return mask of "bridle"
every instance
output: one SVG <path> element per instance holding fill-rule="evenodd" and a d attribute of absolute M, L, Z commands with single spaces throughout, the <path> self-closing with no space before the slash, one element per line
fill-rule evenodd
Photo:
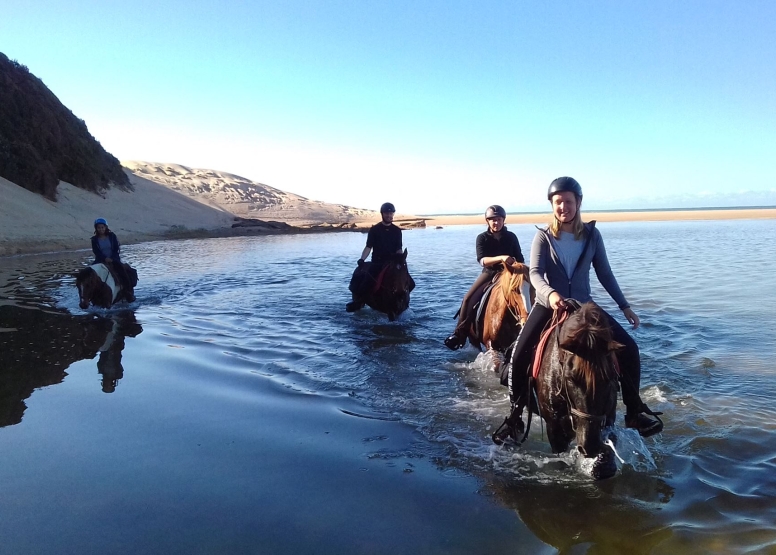
<path fill-rule="evenodd" d="M 600 424 L 602 428 L 606 422 L 607 414 L 593 415 L 577 409 L 572 405 L 567 389 L 566 392 L 566 400 L 568 404 L 570 415 L 590 422 Z M 574 432 L 578 431 L 575 424 L 574 418 L 570 418 L 571 427 Z"/>
<path fill-rule="evenodd" d="M 562 392 L 569 409 L 571 427 L 574 432 L 578 431 L 573 417 L 588 421 L 593 424 L 599 424 L 602 428 L 605 424 L 607 419 L 607 413 L 596 415 L 582 411 L 574 407 L 568 389 L 566 380 L 561 377 L 563 380 Z M 555 337 L 555 342 L 559 358 L 559 364 L 563 367 L 565 360 L 565 353 L 574 354 L 564 349 L 560 345 L 560 326 L 567 318 L 570 312 L 567 308 L 559 318 L 555 315 L 553 317 L 553 328 L 558 328 Z M 615 354 L 613 352 L 609 355 L 616 374 L 619 376 L 620 372 L 619 365 Z"/>

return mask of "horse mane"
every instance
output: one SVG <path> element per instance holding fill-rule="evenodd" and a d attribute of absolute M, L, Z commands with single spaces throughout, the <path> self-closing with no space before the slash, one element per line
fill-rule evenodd
<path fill-rule="evenodd" d="M 576 358 L 574 366 L 576 372 L 582 376 L 588 389 L 595 395 L 596 384 L 603 380 L 608 381 L 615 378 L 613 365 L 609 362 L 610 352 L 623 346 L 612 340 L 612 335 L 607 318 L 601 309 L 593 303 L 584 303 L 565 323 L 559 333 L 563 335 L 560 346 L 573 354 Z"/>
<path fill-rule="evenodd" d="M 76 273 L 75 278 L 76 276 L 76 283 L 79 283 L 87 279 L 91 275 L 97 275 L 91 267 L 87 266 Z"/>
<path fill-rule="evenodd" d="M 519 314 L 520 320 L 524 322 L 528 316 L 525 306 L 522 300 L 521 289 L 525 279 L 528 277 L 528 267 L 524 264 L 516 263 L 510 266 L 505 265 L 505 269 L 500 274 L 498 285 L 500 288 L 507 307 L 511 312 Z"/>

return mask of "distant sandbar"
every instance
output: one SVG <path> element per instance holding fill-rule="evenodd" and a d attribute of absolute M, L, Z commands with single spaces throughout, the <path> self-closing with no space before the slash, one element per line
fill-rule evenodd
<path fill-rule="evenodd" d="M 670 221 L 695 220 L 728 220 L 751 219 L 776 219 L 776 208 L 745 208 L 741 209 L 676 210 L 654 211 L 591 212 L 582 211 L 584 221 L 595 220 L 601 222 Z M 424 219 L 429 227 L 451 225 L 468 225 L 484 223 L 484 217 L 480 215 L 435 215 L 433 216 L 418 216 Z M 533 223 L 539 224 L 549 222 L 550 215 L 549 211 L 545 214 L 529 213 L 531 214 L 509 213 L 507 219 L 508 223 L 528 224 Z"/>

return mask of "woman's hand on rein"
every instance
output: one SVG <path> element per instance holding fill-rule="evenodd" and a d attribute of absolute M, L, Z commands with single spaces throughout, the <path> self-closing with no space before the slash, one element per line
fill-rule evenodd
<path fill-rule="evenodd" d="M 553 310 L 557 310 L 566 306 L 564 299 L 560 294 L 555 291 L 549 294 L 549 300 L 550 306 Z"/>
<path fill-rule="evenodd" d="M 628 322 L 632 324 L 634 329 L 638 328 L 640 323 L 640 319 L 632 309 L 629 307 L 622 310 L 622 311 Z"/>
<path fill-rule="evenodd" d="M 515 259 L 511 256 L 507 255 L 503 255 L 502 258 L 503 263 L 508 266 L 512 266 L 515 262 Z"/>

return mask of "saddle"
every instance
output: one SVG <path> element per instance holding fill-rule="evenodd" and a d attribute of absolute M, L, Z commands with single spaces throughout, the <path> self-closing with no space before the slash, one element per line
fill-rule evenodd
<path fill-rule="evenodd" d="M 103 282 L 110 287 L 113 296 L 111 301 L 115 302 L 120 288 L 124 288 L 123 283 L 117 271 L 115 262 L 103 262 L 91 266 Z M 132 289 L 136 286 L 139 280 L 137 271 L 128 264 L 124 263 L 120 263 L 126 275 L 129 287 Z M 99 267 L 102 266 L 105 270 Z"/>
<path fill-rule="evenodd" d="M 480 289 L 474 292 L 473 296 L 478 296 L 481 298 L 472 306 L 471 311 L 474 315 L 473 321 L 475 326 L 476 333 L 480 333 L 484 316 L 485 310 L 489 296 L 496 283 L 495 280 L 482 285 Z M 453 319 L 457 319 L 463 309 L 463 303 L 461 303 L 457 312 L 454 314 Z"/>
<path fill-rule="evenodd" d="M 488 304 L 489 297 L 493 289 L 497 282 L 495 281 L 491 281 L 484 286 L 484 291 L 480 299 L 472 308 L 472 309 L 475 314 L 474 323 L 476 336 L 481 336 L 483 328 L 485 314 L 485 310 Z"/>

